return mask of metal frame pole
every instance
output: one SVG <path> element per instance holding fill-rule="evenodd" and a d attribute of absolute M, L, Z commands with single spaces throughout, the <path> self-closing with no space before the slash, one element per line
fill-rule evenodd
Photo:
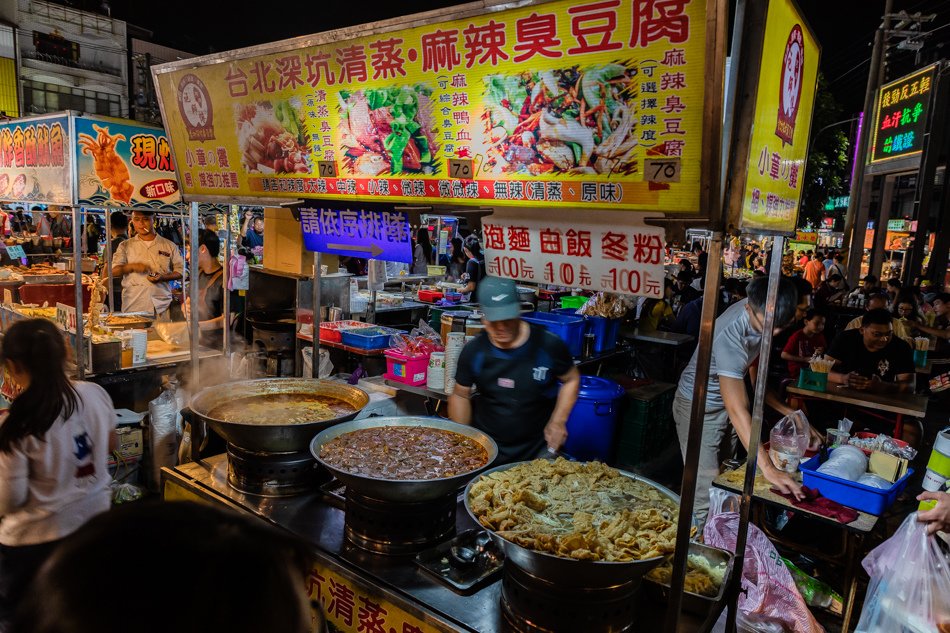
<path fill-rule="evenodd" d="M 314 268 L 312 288 L 312 323 L 313 327 L 312 338 L 312 351 L 311 378 L 319 378 L 320 323 L 321 323 L 320 305 L 321 299 L 321 291 L 320 287 L 322 275 L 322 256 L 320 252 L 316 252 L 314 258 Z"/>
<path fill-rule="evenodd" d="M 232 241 L 231 223 L 231 213 L 237 209 L 237 205 L 232 205 L 225 207 L 227 211 L 225 215 L 226 231 L 224 249 L 223 274 L 222 280 L 223 286 L 223 314 L 224 318 L 223 337 L 223 353 L 226 360 L 230 358 L 231 352 L 231 301 L 229 288 L 230 283 L 231 239 Z"/>
<path fill-rule="evenodd" d="M 112 248 L 111 223 L 111 214 L 108 209 L 104 209 L 105 231 L 106 235 L 104 257 L 104 264 L 103 268 L 107 278 L 107 287 L 108 291 L 107 304 L 111 312 L 115 312 L 113 287 L 114 281 L 112 273 L 112 261 L 113 257 Z"/>
<path fill-rule="evenodd" d="M 751 503 L 754 489 L 757 461 L 757 452 L 759 447 L 768 378 L 768 372 L 775 320 L 775 307 L 781 273 L 785 238 L 777 235 L 773 240 L 771 263 L 769 271 L 767 296 L 758 364 L 759 369 L 755 385 L 752 424 L 747 452 L 746 470 L 740 509 L 740 518 L 736 541 L 736 547 L 732 575 L 732 582 L 737 600 L 741 582 Z M 734 609 L 731 605 L 727 618 L 726 631 L 735 631 L 737 610 L 737 603 Z"/>
<path fill-rule="evenodd" d="M 74 269 L 76 325 L 75 340 L 75 359 L 77 380 L 83 380 L 85 376 L 84 333 L 83 304 L 82 263 L 82 217 L 84 209 L 80 207 L 72 207 L 72 237 Z"/>
<path fill-rule="evenodd" d="M 191 364 L 191 380 L 193 393 L 199 389 L 199 364 L 198 360 L 199 332 L 198 309 L 199 294 L 198 285 L 198 254 L 199 246 L 197 238 L 199 226 L 199 206 L 197 202 L 190 203 L 188 246 L 190 250 L 190 260 L 187 270 L 187 289 L 190 302 L 190 307 L 188 320 L 189 328 L 189 341 Z"/>

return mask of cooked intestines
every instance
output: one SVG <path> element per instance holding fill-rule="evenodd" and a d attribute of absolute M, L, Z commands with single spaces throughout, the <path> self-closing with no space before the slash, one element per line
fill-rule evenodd
<path fill-rule="evenodd" d="M 116 151 L 117 142 L 126 138 L 122 134 L 110 135 L 107 127 L 101 127 L 94 124 L 93 128 L 97 133 L 96 139 L 87 134 L 79 134 L 77 143 L 82 147 L 82 154 L 92 154 L 94 161 L 94 169 L 103 186 L 109 191 L 113 199 L 124 202 L 129 202 L 134 191 L 134 187 L 130 181 L 130 173 L 128 168 Z"/>

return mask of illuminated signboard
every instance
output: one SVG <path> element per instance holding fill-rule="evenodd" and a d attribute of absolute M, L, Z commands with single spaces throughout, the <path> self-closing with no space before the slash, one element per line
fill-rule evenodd
<path fill-rule="evenodd" d="M 919 155 L 922 150 L 923 140 L 928 124 L 931 97 L 936 65 L 932 65 L 882 87 L 878 96 L 870 161 L 873 164 L 894 159 Z"/>

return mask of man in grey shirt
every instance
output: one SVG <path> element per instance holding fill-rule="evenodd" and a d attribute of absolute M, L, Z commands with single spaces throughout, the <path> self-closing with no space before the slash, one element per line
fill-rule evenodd
<path fill-rule="evenodd" d="M 709 486 L 718 474 L 721 461 L 733 455 L 733 428 L 744 446 L 748 447 L 752 425 L 752 416 L 744 379 L 748 372 L 754 384 L 756 377 L 754 365 L 759 353 L 766 303 L 768 279 L 763 277 L 751 281 L 747 288 L 747 298 L 730 306 L 716 321 L 708 382 L 701 451 L 698 467 L 694 514 L 701 523 L 705 522 L 709 506 Z M 673 405 L 673 412 L 682 453 L 685 459 L 698 352 L 698 348 L 681 376 Z M 776 333 L 795 318 L 798 292 L 791 278 L 781 278 L 775 308 Z M 758 451 L 758 466 L 764 476 L 775 488 L 802 498 L 801 486 L 786 473 L 775 468 L 761 444 Z M 766 403 L 785 416 L 793 410 L 767 391 Z"/>

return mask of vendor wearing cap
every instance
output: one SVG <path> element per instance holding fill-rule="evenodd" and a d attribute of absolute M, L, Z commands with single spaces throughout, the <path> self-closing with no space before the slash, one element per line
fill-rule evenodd
<path fill-rule="evenodd" d="M 465 346 L 458 360 L 455 388 L 449 399 L 449 416 L 456 422 L 476 427 L 493 437 L 499 448 L 498 464 L 530 459 L 543 454 L 546 447 L 557 451 L 567 439 L 566 422 L 577 398 L 580 384 L 580 375 L 564 342 L 553 334 L 520 318 L 520 307 L 515 282 L 506 279 L 487 277 L 477 286 L 477 296 L 483 315 L 482 321 L 485 331 Z"/>

